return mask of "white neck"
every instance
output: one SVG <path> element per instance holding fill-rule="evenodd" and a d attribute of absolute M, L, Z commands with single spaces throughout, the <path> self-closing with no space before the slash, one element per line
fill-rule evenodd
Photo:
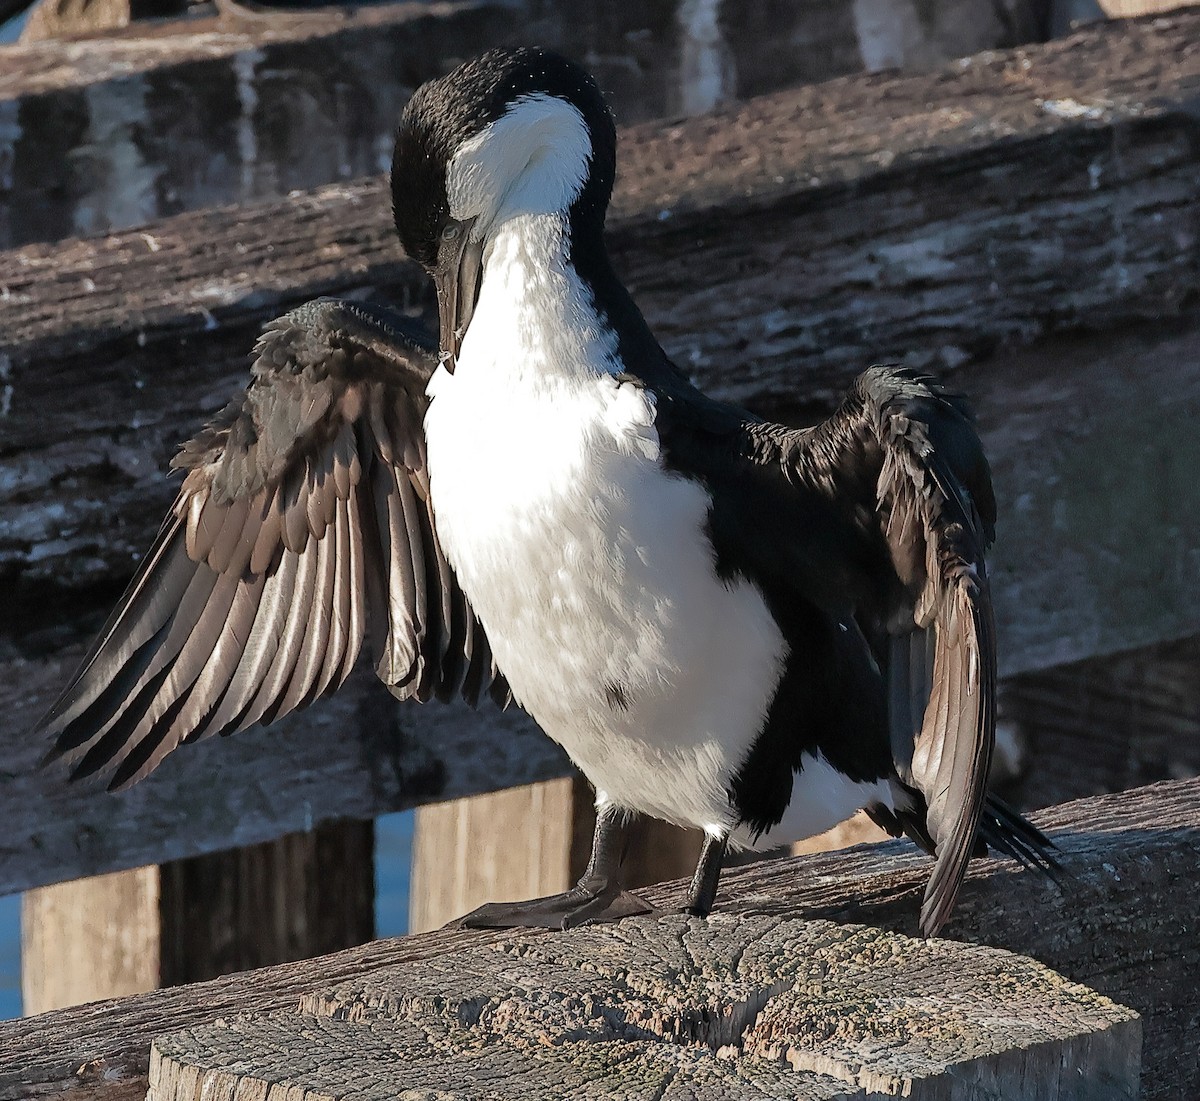
<path fill-rule="evenodd" d="M 482 283 L 479 297 L 459 354 L 454 375 L 434 387 L 448 386 L 552 388 L 621 372 L 616 335 L 598 316 L 593 298 L 568 258 L 567 223 L 562 214 L 530 214 L 511 218 L 495 230 L 485 252 Z"/>

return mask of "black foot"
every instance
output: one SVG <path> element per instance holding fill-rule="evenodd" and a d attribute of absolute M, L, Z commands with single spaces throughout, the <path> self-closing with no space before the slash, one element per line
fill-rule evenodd
<path fill-rule="evenodd" d="M 511 928 L 526 927 L 565 930 L 583 925 L 617 921 L 625 917 L 653 912 L 653 907 L 635 895 L 625 891 L 609 891 L 593 894 L 577 887 L 565 893 L 521 902 L 485 904 L 452 923 L 448 927 L 469 928 Z"/>

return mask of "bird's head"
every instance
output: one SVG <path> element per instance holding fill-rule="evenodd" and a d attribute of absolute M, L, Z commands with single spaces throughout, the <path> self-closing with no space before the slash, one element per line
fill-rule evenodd
<path fill-rule="evenodd" d="M 572 237 L 601 232 L 615 172 L 615 124 L 600 91 L 586 70 L 558 55 L 541 49 L 494 49 L 418 89 L 403 113 L 398 132 L 391 178 L 394 218 L 403 248 L 432 274 L 438 293 L 443 361 L 451 372 L 479 292 L 488 240 L 508 221 L 526 215 L 560 215 L 570 221 Z"/>

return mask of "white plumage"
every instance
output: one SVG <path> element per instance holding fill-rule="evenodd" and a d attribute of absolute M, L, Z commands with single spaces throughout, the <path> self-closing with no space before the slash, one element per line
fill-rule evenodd
<path fill-rule="evenodd" d="M 718 576 L 706 527 L 710 500 L 701 484 L 669 473 L 660 464 L 652 396 L 616 378 L 621 368 L 611 330 L 600 321 L 585 287 L 567 261 L 562 219 L 548 214 L 512 217 L 492 233 L 478 302 L 453 375 L 440 368 L 428 387 L 432 401 L 425 423 L 433 500 L 439 536 L 518 700 L 595 783 L 600 800 L 726 837 L 735 823 L 728 786 L 763 724 L 782 671 L 787 646 L 758 589 L 744 579 L 728 584 Z M 878 795 L 881 785 L 853 785 L 818 760 L 795 784 L 808 812 L 792 823 L 799 837 L 829 827 Z"/>

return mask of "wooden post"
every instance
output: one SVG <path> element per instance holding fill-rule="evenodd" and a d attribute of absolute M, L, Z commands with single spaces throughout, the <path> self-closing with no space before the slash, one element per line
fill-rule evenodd
<path fill-rule="evenodd" d="M 1081 800 L 1037 814 L 1035 821 L 1055 838 L 1068 883 L 1064 891 L 1007 861 L 973 861 L 947 936 L 1034 957 L 1064 976 L 1141 1012 L 1145 1031 L 1143 1101 L 1200 1097 L 1200 954 L 1194 950 L 1195 879 L 1200 862 L 1200 779 Z M 469 996 L 478 975 L 441 967 L 436 960 L 462 948 L 487 948 L 497 956 L 514 938 L 512 930 L 454 931 L 382 941 L 329 956 L 115 1001 L 98 1010 L 73 1008 L 37 1018 L 0 1022 L 0 1101 L 19 1101 L 32 1095 L 69 1101 L 126 1101 L 146 1095 L 149 1044 L 164 1033 L 205 1029 L 217 1019 L 293 1011 L 303 995 L 353 984 L 368 998 L 381 988 L 375 979 L 398 965 L 427 963 L 447 998 L 435 1008 L 420 991 L 409 989 L 377 1008 L 396 1013 L 439 1008 L 452 1027 L 503 1027 L 504 1013 L 490 997 L 456 1019 L 454 1000 Z M 732 917 L 754 918 L 764 929 L 799 918 L 842 921 L 913 934 L 931 864 L 904 842 L 763 863 L 728 871 L 724 900 L 709 922 L 687 923 L 702 934 L 662 960 L 703 985 L 718 954 L 703 944 L 704 929 L 721 937 Z M 740 1005 L 753 1012 L 763 966 L 794 964 L 801 991 L 821 970 L 798 938 L 793 949 L 742 955 Z M 364 1029 L 371 1044 L 413 1038 L 411 1025 L 398 1021 Z M 682 904 L 684 883 L 647 890 L 648 899 L 667 912 Z M 317 1045 L 342 1022 L 312 1021 L 309 1066 L 334 1069 L 317 1058 Z M 543 1001 L 548 1026 L 580 1008 L 577 998 Z M 710 1035 L 721 1014 L 692 1015 L 689 1036 Z M 480 1037 L 481 1072 L 489 1074 L 488 1058 L 504 1048 Z M 530 955 L 574 937 L 575 933 L 541 936 Z M 623 975 L 630 992 L 649 988 L 640 969 Z M 588 962 L 592 974 L 612 973 L 611 962 L 594 953 Z M 863 958 L 882 967 L 906 957 L 876 952 Z M 553 1037 L 529 1047 L 555 1059 Z M 685 1096 L 678 1088 L 659 1095 L 651 1088 L 621 1096 Z M 621 1017 L 598 1014 L 595 1025 L 622 1027 Z M 426 1034 L 432 1051 L 440 1050 L 437 1020 Z M 831 1020 L 827 1038 L 831 1046 L 844 1039 Z M 448 1066 L 445 1091 L 462 1087 Z M 680 1003 L 657 1027 L 680 1019 Z M 702 1046 L 679 1043 L 679 1049 L 705 1055 Z M 898 1036 L 912 1035 L 903 1018 L 896 1022 Z M 313 1082 L 294 1096 L 321 1094 Z M 751 1012 L 727 1020 L 742 1029 Z M 245 1096 L 266 1096 L 248 1082 Z M 770 1035 L 766 1027 L 753 1030 L 760 1040 Z M 998 1095 L 981 1089 L 972 1100 Z M 244 1049 L 246 1061 L 264 1053 Z M 1099 1088 L 1091 1098 L 1113 1097 Z"/>
<path fill-rule="evenodd" d="M 335 822 L 259 845 L 55 885 L 25 892 L 22 909 L 22 993 L 26 1015 L 104 998 L 118 997 L 263 966 L 307 958 L 363 943 L 374 934 L 373 822 Z"/>
<path fill-rule="evenodd" d="M 488 901 L 509 901 L 565 891 L 581 874 L 587 862 L 595 819 L 592 790 L 580 776 L 530 785 L 420 808 L 416 813 L 410 900 L 410 933 L 432 930 Z M 637 823 L 624 866 L 627 885 L 633 888 L 691 875 L 699 854 L 701 834 L 644 818 Z"/>
<path fill-rule="evenodd" d="M 883 1094 L 932 1101 L 974 1101 L 986 1097 L 1055 1101 L 1118 1101 L 1137 1097 L 1142 1031 L 1137 1014 L 1029 959 L 1000 950 L 946 940 L 922 940 L 866 927 L 779 916 L 720 914 L 706 921 L 657 915 L 547 937 L 518 932 L 499 944 L 467 939 L 443 955 L 373 971 L 331 988 L 327 982 L 300 999 L 299 1011 L 229 1017 L 156 1038 L 151 1051 L 149 1101 L 201 1101 L 211 1097 L 344 1096 L 368 1080 L 381 1096 L 444 1097 L 468 1084 L 495 1101 L 539 1101 L 575 1095 L 632 1098 L 685 1097 L 705 1101 L 792 1097 L 837 1101 Z"/>
<path fill-rule="evenodd" d="M 415 815 L 409 912 L 411 932 L 422 932 L 438 927 L 485 902 L 529 898 L 564 891 L 570 884 L 575 807 L 574 780 L 568 777 L 419 808 Z"/>

